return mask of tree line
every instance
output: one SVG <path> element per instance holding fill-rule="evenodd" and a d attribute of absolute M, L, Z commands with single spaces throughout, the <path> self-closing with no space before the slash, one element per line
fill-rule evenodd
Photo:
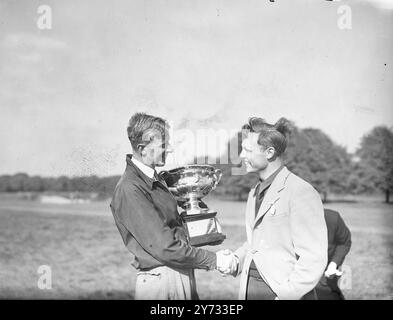
<path fill-rule="evenodd" d="M 98 193 L 100 197 L 105 198 L 112 194 L 120 176 L 99 177 L 94 175 L 81 177 L 69 177 L 65 176 L 55 177 L 30 176 L 24 173 L 18 173 L 14 175 L 4 175 L 0 176 L 0 192 L 43 192 L 47 191 L 58 192 L 78 192 L 85 193 L 93 192 Z"/>
<path fill-rule="evenodd" d="M 390 195 L 393 190 L 393 130 L 385 126 L 378 126 L 363 136 L 359 148 L 355 153 L 351 154 L 344 148 L 334 142 L 322 130 L 310 128 L 302 129 L 295 127 L 289 138 L 289 142 L 285 156 L 285 163 L 290 170 L 312 184 L 320 193 L 325 201 L 328 199 L 329 194 L 359 194 L 381 192 L 385 193 L 385 201 L 390 202 Z M 120 176 L 98 177 L 99 176 L 69 177 L 65 176 L 53 177 L 30 176 L 24 173 L 19 173 L 12 175 L 0 175 L 0 192 L 42 192 L 46 191 L 61 192 L 96 192 L 102 197 L 110 197 Z M 258 177 L 254 174 L 232 175 L 233 169 L 240 165 L 214 165 L 223 171 L 223 177 L 215 192 L 215 194 L 238 200 L 246 200 L 249 190 L 258 182 Z M 240 153 L 241 138 L 236 141 Z"/>

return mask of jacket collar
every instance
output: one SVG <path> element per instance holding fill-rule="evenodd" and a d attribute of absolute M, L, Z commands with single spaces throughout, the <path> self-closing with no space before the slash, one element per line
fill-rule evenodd
<path fill-rule="evenodd" d="M 260 181 L 256 186 L 254 192 L 254 198 L 257 194 L 258 191 L 259 195 L 261 193 L 269 187 L 272 183 L 281 170 L 285 167 L 282 164 L 279 168 L 268 177 L 264 180 L 259 179 L 261 180 Z"/>
<path fill-rule="evenodd" d="M 255 219 L 252 223 L 252 227 L 255 227 L 259 219 L 263 217 L 265 213 L 269 210 L 280 197 L 280 191 L 284 189 L 286 181 L 290 173 L 290 172 L 285 165 L 279 172 L 273 181 L 265 196 Z M 255 202 L 255 195 L 253 198 Z M 255 218 L 255 210 L 254 213 Z"/>
<path fill-rule="evenodd" d="M 126 157 L 127 169 L 131 170 L 131 171 L 142 179 L 150 188 L 151 189 L 153 189 L 153 185 L 156 180 L 155 181 L 154 175 L 155 171 L 153 168 L 153 178 L 151 178 L 145 173 L 144 172 L 145 170 L 142 171 L 140 167 L 135 163 L 135 159 L 132 158 L 132 154 L 127 154 Z"/>
<path fill-rule="evenodd" d="M 150 167 L 138 160 L 134 157 L 132 157 L 131 160 L 136 167 L 142 171 L 145 175 L 151 179 L 154 179 L 155 174 L 155 170 L 154 169 Z"/>

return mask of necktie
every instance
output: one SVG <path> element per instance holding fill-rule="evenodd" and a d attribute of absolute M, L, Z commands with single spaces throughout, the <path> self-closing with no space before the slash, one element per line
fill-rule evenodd
<path fill-rule="evenodd" d="M 167 185 L 164 179 L 161 178 L 155 170 L 154 173 L 154 180 L 157 181 L 163 185 L 167 188 Z"/>
<path fill-rule="evenodd" d="M 264 199 L 264 197 L 266 193 L 270 186 L 265 187 L 261 192 L 261 185 L 259 185 L 256 190 L 256 194 L 255 209 L 255 218 L 258 214 L 258 212 L 262 203 Z"/>
<path fill-rule="evenodd" d="M 255 210 L 255 218 L 257 215 L 259 210 L 263 199 L 263 195 L 259 193 L 260 188 L 260 184 L 259 184 L 256 191 L 256 195 Z"/>

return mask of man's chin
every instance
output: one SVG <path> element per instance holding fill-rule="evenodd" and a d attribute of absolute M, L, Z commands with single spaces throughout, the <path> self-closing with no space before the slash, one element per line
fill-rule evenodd
<path fill-rule="evenodd" d="M 254 172 L 258 170 L 256 169 L 250 165 L 249 164 L 245 164 L 245 168 L 247 173 Z"/>

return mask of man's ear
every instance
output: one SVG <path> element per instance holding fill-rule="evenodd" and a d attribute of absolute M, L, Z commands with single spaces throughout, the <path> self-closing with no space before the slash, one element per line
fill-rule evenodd
<path fill-rule="evenodd" d="M 267 155 L 267 159 L 271 161 L 275 160 L 276 156 L 276 152 L 274 147 L 269 147 L 266 149 Z"/>
<path fill-rule="evenodd" d="M 145 150 L 145 145 L 143 144 L 138 144 L 137 147 L 137 152 L 142 155 L 144 155 L 146 153 Z"/>

